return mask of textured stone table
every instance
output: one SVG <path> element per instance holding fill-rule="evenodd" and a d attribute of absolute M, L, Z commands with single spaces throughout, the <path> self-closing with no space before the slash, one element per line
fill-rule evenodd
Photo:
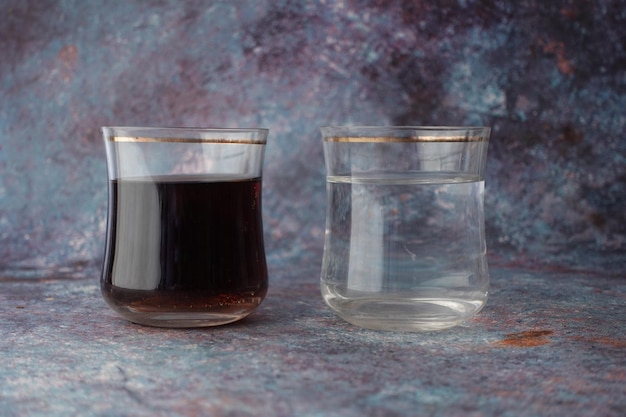
<path fill-rule="evenodd" d="M 97 276 L 69 279 L 0 279 L 0 415 L 5 416 L 302 416 L 403 416 L 407 415 L 512 416 L 560 415 L 573 416 L 626 416 L 626 281 L 623 274 L 592 271 L 538 270 L 492 266 L 492 292 L 488 305 L 475 320 L 455 329 L 433 333 L 392 333 L 361 330 L 339 320 L 323 303 L 317 286 L 318 265 L 310 261 L 288 268 L 271 267 L 271 290 L 263 305 L 247 319 L 233 325 L 199 330 L 158 329 L 129 324 L 110 311 L 100 297 Z"/>

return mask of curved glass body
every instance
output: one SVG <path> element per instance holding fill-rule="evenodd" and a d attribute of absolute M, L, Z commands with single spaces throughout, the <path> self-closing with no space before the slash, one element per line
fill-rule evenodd
<path fill-rule="evenodd" d="M 486 252 L 483 205 L 485 163 L 490 129 L 481 127 L 327 127 L 322 129 L 327 176 L 327 218 L 321 280 L 321 290 L 325 302 L 346 321 L 363 327 L 375 329 L 415 331 L 443 329 L 454 326 L 475 315 L 487 301 L 489 279 Z"/>
<path fill-rule="evenodd" d="M 267 131 L 263 129 L 213 129 L 105 127 L 103 131 L 107 157 L 109 188 L 109 202 L 106 247 L 101 282 L 102 295 L 112 309 L 128 320 L 145 325 L 168 327 L 195 327 L 219 325 L 239 320 L 254 310 L 264 299 L 268 286 L 261 213 L 262 168 Z"/>

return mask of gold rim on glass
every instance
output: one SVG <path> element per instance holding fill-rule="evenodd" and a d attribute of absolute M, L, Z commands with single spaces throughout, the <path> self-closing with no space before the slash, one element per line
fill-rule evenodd
<path fill-rule="evenodd" d="M 267 136 L 270 130 L 261 128 L 215 128 L 171 127 L 151 127 L 129 126 L 103 126 L 102 130 L 105 140 L 109 142 L 120 143 L 170 143 L 193 144 L 258 144 L 262 145 L 266 144 Z"/>
<path fill-rule="evenodd" d="M 111 142 L 124 143 L 179 143 L 204 144 L 208 143 L 223 144 L 265 144 L 264 140 L 243 139 L 215 138 L 183 138 L 169 137 L 165 138 L 151 137 L 140 137 L 118 136 L 110 136 L 106 139 Z"/>
<path fill-rule="evenodd" d="M 358 143 L 403 143 L 426 142 L 478 142 L 488 140 L 482 136 L 421 136 L 399 137 L 379 136 L 381 137 L 367 137 L 351 136 L 349 137 L 327 137 L 323 139 L 327 142 Z"/>
<path fill-rule="evenodd" d="M 488 142 L 490 128 L 482 126 L 326 126 L 321 128 L 323 138 L 325 142 L 352 143 L 406 143 L 429 142 Z"/>

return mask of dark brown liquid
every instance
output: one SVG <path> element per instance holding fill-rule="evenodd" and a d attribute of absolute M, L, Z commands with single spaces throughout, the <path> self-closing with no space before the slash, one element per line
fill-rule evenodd
<path fill-rule="evenodd" d="M 249 179 L 166 177 L 162 178 L 136 178 L 109 181 L 109 225 L 102 281 L 102 290 L 105 300 L 119 313 L 134 321 L 154 324 L 160 314 L 167 319 L 181 312 L 187 320 L 191 320 L 195 314 L 233 316 L 232 320 L 215 319 L 227 322 L 245 316 L 261 302 L 267 292 L 267 270 L 264 250 L 261 211 L 261 178 Z M 143 313 L 150 316 L 148 321 L 140 319 Z"/>

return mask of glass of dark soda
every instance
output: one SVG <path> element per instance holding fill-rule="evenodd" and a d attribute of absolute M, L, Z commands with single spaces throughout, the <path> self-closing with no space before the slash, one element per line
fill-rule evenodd
<path fill-rule="evenodd" d="M 261 201 L 262 169 L 268 129 L 161 128 L 141 127 L 103 127 L 108 173 L 108 218 L 105 254 L 101 279 L 101 290 L 105 300 L 113 310 L 130 321 L 145 325 L 164 327 L 199 327 L 221 325 L 239 320 L 251 313 L 263 300 L 267 292 L 268 280 L 263 237 Z"/>

